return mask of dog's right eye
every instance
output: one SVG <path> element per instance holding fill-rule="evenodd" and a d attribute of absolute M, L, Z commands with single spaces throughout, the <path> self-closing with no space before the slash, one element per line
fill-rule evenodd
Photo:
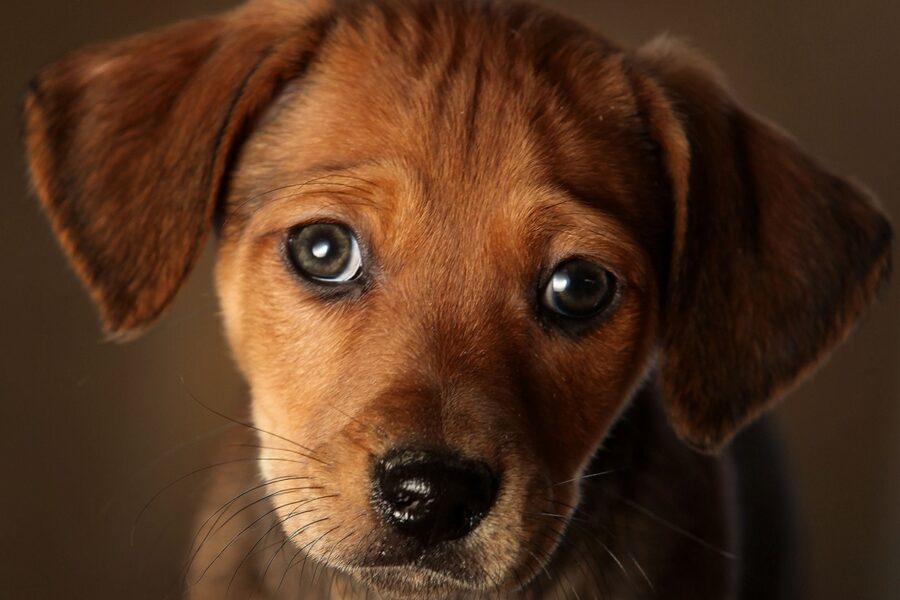
<path fill-rule="evenodd" d="M 293 227 L 288 234 L 286 248 L 290 260 L 294 268 L 301 276 L 314 281 L 326 283 L 346 283 L 356 279 L 362 274 L 362 259 L 359 245 L 356 235 L 346 226 L 334 223 L 314 223 Z"/>

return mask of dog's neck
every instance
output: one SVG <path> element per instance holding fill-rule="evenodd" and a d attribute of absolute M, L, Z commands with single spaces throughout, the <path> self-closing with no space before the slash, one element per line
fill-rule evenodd
<path fill-rule="evenodd" d="M 502 597 L 527 599 L 594 598 L 633 600 L 658 597 L 663 589 L 667 600 L 692 599 L 698 597 L 730 598 L 735 579 L 734 538 L 731 515 L 725 513 L 730 503 L 729 461 L 701 455 L 684 446 L 669 429 L 655 392 L 649 387 L 638 394 L 608 436 L 582 477 L 582 496 L 578 509 L 565 528 L 565 535 L 554 556 L 524 590 Z M 337 570 L 303 558 L 302 553 L 275 551 L 283 541 L 279 529 L 266 533 L 266 502 L 260 502 L 212 539 L 206 539 L 192 565 L 190 597 L 196 599 L 233 597 L 327 599 L 378 598 L 377 594 Z M 232 473 L 212 496 L 209 513 L 225 504 L 239 486 L 246 488 L 253 475 L 241 480 Z M 541 518 L 558 521 L 562 518 L 546 512 Z M 248 526 L 254 535 L 240 534 Z M 250 548 L 263 535 L 263 541 Z"/>

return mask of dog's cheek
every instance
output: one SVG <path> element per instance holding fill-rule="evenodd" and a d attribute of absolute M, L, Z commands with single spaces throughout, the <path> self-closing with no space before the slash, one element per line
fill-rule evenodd
<path fill-rule="evenodd" d="M 342 359 L 347 336 L 347 317 L 336 307 L 314 298 L 288 269 L 281 258 L 275 239 L 266 239 L 253 243 L 240 240 L 224 242 L 220 249 L 217 267 L 217 286 L 227 338 L 239 367 L 251 387 L 253 413 L 259 418 L 258 425 L 263 427 L 271 422 L 288 435 L 307 438 L 304 444 L 312 444 L 328 435 L 325 431 L 311 431 L 309 427 L 324 426 L 323 420 L 305 418 L 315 412 L 315 403 L 329 392 L 327 383 L 339 380 L 340 371 L 346 367 Z"/>
<path fill-rule="evenodd" d="M 365 529 L 368 484 L 365 457 L 354 444 L 339 443 L 352 422 L 325 406 L 338 394 L 346 357 L 347 323 L 352 323 L 352 314 L 344 314 L 312 298 L 282 262 L 274 243 L 234 243 L 227 239 L 220 245 L 216 276 L 225 329 L 236 360 L 251 388 L 250 410 L 254 425 L 267 433 L 260 433 L 260 457 L 273 457 L 277 460 L 259 460 L 261 478 L 274 482 L 267 493 L 277 493 L 276 511 L 286 535 L 294 535 L 293 546 L 300 547 L 321 537 L 323 542 L 312 549 L 315 556 L 320 549 L 328 552 L 330 559 L 339 560 L 345 553 L 332 545 L 336 533 L 328 531 L 336 523 L 352 522 Z M 349 546 L 354 538 L 349 538 L 341 546 Z M 284 488 L 300 488 L 285 493 Z"/>
<path fill-rule="evenodd" d="M 244 367 L 245 359 L 242 340 L 243 336 L 240 317 L 242 313 L 241 282 L 243 276 L 239 267 L 239 247 L 225 238 L 220 241 L 215 268 L 215 283 L 226 340 L 238 367 L 246 377 L 247 373 Z"/>
<path fill-rule="evenodd" d="M 623 302 L 611 319 L 591 335 L 571 343 L 547 343 L 541 359 L 540 368 L 545 375 L 537 383 L 541 401 L 537 404 L 535 422 L 544 442 L 549 469 L 556 481 L 564 481 L 578 476 L 584 469 L 616 419 L 647 375 L 653 357 L 652 350 L 657 319 L 655 296 L 632 297 Z"/>

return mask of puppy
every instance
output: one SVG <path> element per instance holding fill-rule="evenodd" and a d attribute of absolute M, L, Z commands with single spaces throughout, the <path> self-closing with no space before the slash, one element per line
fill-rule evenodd
<path fill-rule="evenodd" d="M 129 340 L 160 316 L 188 274 L 210 230 L 218 240 L 217 285 L 229 346 L 252 391 L 245 431 L 252 431 L 260 457 L 244 475 L 222 472 L 191 556 L 187 592 L 194 597 L 409 598 L 481 597 L 663 599 L 798 598 L 800 591 L 785 560 L 794 554 L 773 450 L 763 420 L 729 446 L 732 435 L 758 417 L 842 340 L 888 276 L 891 228 L 868 194 L 810 159 L 788 136 L 738 105 L 712 67 L 692 52 L 665 39 L 628 51 L 575 22 L 533 5 L 487 0 L 256 1 L 228 13 L 77 52 L 39 75 L 25 105 L 27 149 L 34 186 L 63 248 L 94 299 L 109 335 Z"/>

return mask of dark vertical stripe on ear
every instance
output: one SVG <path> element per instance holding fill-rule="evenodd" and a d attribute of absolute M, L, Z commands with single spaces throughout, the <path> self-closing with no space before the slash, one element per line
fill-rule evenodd
<path fill-rule="evenodd" d="M 316 45 L 312 48 L 303 48 L 297 57 L 293 60 L 292 75 L 286 78 L 272 91 L 272 98 L 277 97 L 287 83 L 305 76 L 313 66 L 320 49 L 326 42 L 338 20 L 336 11 L 332 11 L 308 23 L 304 28 L 316 35 Z M 247 72 L 230 101 L 228 109 L 219 126 L 215 140 L 216 151 L 210 161 L 207 172 L 207 180 L 210 185 L 215 167 L 215 159 L 221 147 L 226 131 L 234 113 L 250 82 L 266 61 L 284 41 L 282 40 L 271 45 L 264 50 L 255 64 Z M 226 157 L 225 172 L 231 172 L 243 143 L 256 124 L 261 115 L 257 114 L 245 120 L 239 131 L 235 133 L 236 139 Z M 219 191 L 213 216 L 213 224 L 216 231 L 220 230 L 226 216 L 224 202 L 229 190 L 229 182 L 226 177 Z"/>
<path fill-rule="evenodd" d="M 204 176 L 204 182 L 206 189 L 210 189 L 213 183 L 216 161 L 228 127 L 232 120 L 235 110 L 244 94 L 248 84 L 253 77 L 272 53 L 276 45 L 272 45 L 264 50 L 254 65 L 247 71 L 237 89 L 230 99 L 228 108 L 221 120 L 215 136 L 214 151 L 211 155 Z M 214 227 L 217 231 L 221 224 L 223 209 L 223 201 L 227 194 L 228 188 L 228 182 L 224 181 L 217 196 L 215 208 L 213 213 Z M 239 139 L 228 153 L 225 166 L 225 171 L 230 172 L 243 139 Z M 241 138 L 245 137 L 246 132 L 242 132 Z M 193 251 L 198 250 L 195 245 Z M 203 237 L 201 234 L 197 241 Z M 186 269 L 190 271 L 190 265 Z"/>
<path fill-rule="evenodd" d="M 252 67 L 246 73 L 235 91 L 230 98 L 228 106 L 220 121 L 220 124 L 214 138 L 213 149 L 205 175 L 204 188 L 213 185 L 212 178 L 215 167 L 216 160 L 219 154 L 228 125 L 232 122 L 235 110 L 241 98 L 243 97 L 248 84 L 253 76 L 257 73 L 262 65 L 271 55 L 275 45 L 272 45 L 262 51 L 259 57 Z"/>

